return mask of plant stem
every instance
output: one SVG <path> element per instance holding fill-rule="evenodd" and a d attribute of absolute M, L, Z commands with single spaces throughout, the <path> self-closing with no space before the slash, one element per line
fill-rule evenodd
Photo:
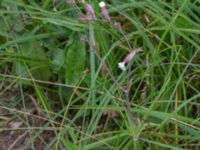
<path fill-rule="evenodd" d="M 91 89 L 92 105 L 94 105 L 95 104 L 96 94 L 95 90 L 96 86 L 95 79 L 96 81 L 95 76 L 95 58 L 94 47 L 95 43 L 94 36 L 94 28 L 92 24 L 93 23 L 89 23 L 89 38 L 90 54 L 90 62 L 91 78 Z"/>

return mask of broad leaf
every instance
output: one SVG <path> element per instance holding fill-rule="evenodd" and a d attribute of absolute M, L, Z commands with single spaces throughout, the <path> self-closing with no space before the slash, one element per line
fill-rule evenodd
<path fill-rule="evenodd" d="M 65 75 L 66 83 L 69 84 L 73 85 L 77 84 L 77 83 L 80 79 L 82 75 L 82 73 L 84 69 L 85 64 L 86 56 L 85 44 L 81 42 L 80 43 L 80 38 L 74 38 L 74 40 L 70 46 L 69 45 L 66 59 L 66 64 Z"/>

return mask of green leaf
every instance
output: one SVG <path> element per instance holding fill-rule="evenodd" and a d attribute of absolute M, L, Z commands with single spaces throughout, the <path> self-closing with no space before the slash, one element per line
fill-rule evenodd
<path fill-rule="evenodd" d="M 19 76 L 23 77 L 27 77 L 28 73 L 27 75 L 27 71 L 23 64 L 19 63 L 21 62 L 16 62 L 14 66 L 16 74 Z"/>
<path fill-rule="evenodd" d="M 73 85 L 77 84 L 77 83 L 80 79 L 85 66 L 86 55 L 85 44 L 81 42 L 80 43 L 80 38 L 74 38 L 74 40 L 70 46 L 69 45 L 68 50 L 66 60 L 65 79 L 66 83 L 69 84 Z"/>
<path fill-rule="evenodd" d="M 34 78 L 40 80 L 48 81 L 50 79 L 51 75 L 52 75 L 50 70 L 49 67 L 50 66 L 39 66 L 41 67 L 37 68 L 34 70 L 32 72 Z"/>
<path fill-rule="evenodd" d="M 62 141 L 66 148 L 68 148 L 70 150 L 80 150 L 81 149 L 78 144 L 76 144 L 72 143 L 67 140 L 64 140 L 64 138 L 62 138 Z"/>
<path fill-rule="evenodd" d="M 53 53 L 53 60 L 52 61 L 53 65 L 53 69 L 56 71 L 60 70 L 60 68 L 64 66 L 65 61 L 65 57 L 64 52 L 62 49 L 56 49 Z"/>
<path fill-rule="evenodd" d="M 52 73 L 51 75 L 49 60 L 46 53 L 41 45 L 40 41 L 33 40 L 26 42 L 22 44 L 21 43 L 20 55 L 22 55 L 32 61 L 26 64 L 29 65 L 31 72 L 34 78 L 39 80 L 43 80 L 47 81 L 51 77 Z"/>

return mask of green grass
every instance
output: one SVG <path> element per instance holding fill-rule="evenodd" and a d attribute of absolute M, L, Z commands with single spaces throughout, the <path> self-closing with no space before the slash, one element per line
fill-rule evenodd
<path fill-rule="evenodd" d="M 7 149 L 13 149 L 17 148 L 24 149 L 67 149 L 71 150 L 108 149 L 138 150 L 149 149 L 191 149 L 198 150 L 200 146 L 200 44 L 200 0 L 195 0 L 110 0 L 106 6 L 112 19 L 112 23 L 106 22 L 100 11 L 97 0 L 87 1 L 94 9 L 98 20 L 87 23 L 78 21 L 85 12 L 82 2 L 77 0 L 76 5 L 69 4 L 64 0 L 55 1 L 47 0 L 0 0 L 0 105 L 0 138 L 7 137 L 11 134 L 15 134 L 2 143 L 0 139 L 0 147 Z M 130 48 L 140 48 L 144 51 L 137 53 L 129 63 L 126 71 L 121 71 L 117 66 L 131 50 Z M 121 29 L 113 27 L 114 22 L 122 23 Z M 11 125 L 22 121 L 22 125 L 15 128 Z M 124 91 L 128 88 L 128 96 Z"/>

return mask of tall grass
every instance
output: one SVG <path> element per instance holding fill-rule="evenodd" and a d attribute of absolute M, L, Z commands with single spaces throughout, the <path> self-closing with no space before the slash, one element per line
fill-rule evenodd
<path fill-rule="evenodd" d="M 112 23 L 105 20 L 100 11 L 97 0 L 87 1 L 94 9 L 98 20 L 90 22 L 83 22 L 79 20 L 86 12 L 81 1 L 76 1 L 76 4 L 70 4 L 63 0 L 40 0 L 0 0 L 0 44 L 0 81 L 0 116 L 1 122 L 0 139 L 4 132 L 8 134 L 12 131 L 21 135 L 21 139 L 25 138 L 26 142 L 20 145 L 20 139 L 9 139 L 12 144 L 5 149 L 11 149 L 21 145 L 19 149 L 39 149 L 38 145 L 42 149 L 67 149 L 71 150 L 78 149 L 142 149 L 199 149 L 200 145 L 200 74 L 200 0 L 140 0 L 114 0 L 106 1 L 106 7 L 112 20 Z M 142 52 L 136 54 L 129 64 L 126 71 L 121 71 L 117 65 L 135 48 L 142 48 Z M 8 125 L 14 122 L 23 122 L 21 126 L 13 128 Z M 117 23 L 121 23 L 121 28 L 113 26 Z M 124 90 L 128 88 L 128 96 Z M 4 144 L 0 141 L 0 146 Z"/>

